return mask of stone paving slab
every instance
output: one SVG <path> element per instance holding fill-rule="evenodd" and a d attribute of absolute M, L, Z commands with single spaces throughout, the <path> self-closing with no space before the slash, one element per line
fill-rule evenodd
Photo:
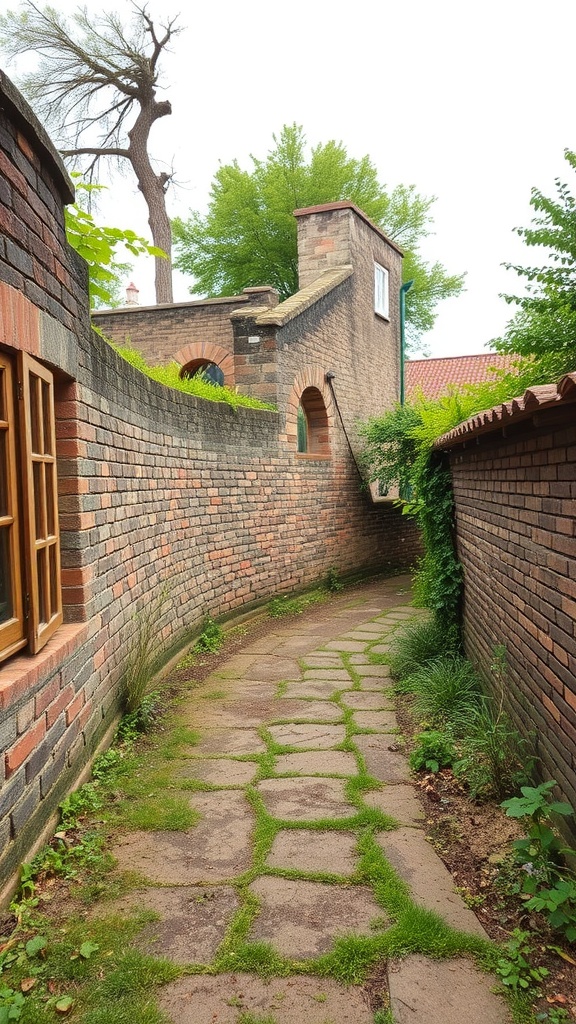
<path fill-rule="evenodd" d="M 272 721 L 296 721 L 300 719 L 306 719 L 311 721 L 330 722 L 336 722 L 341 721 L 343 714 L 341 708 L 337 705 L 328 701 L 316 700 L 298 700 L 282 697 L 277 700 Z"/>
<path fill-rule="evenodd" d="M 184 765 L 181 772 L 182 777 L 199 780 L 217 786 L 246 786 L 253 781 L 258 771 L 258 765 L 253 762 L 236 761 L 224 758 L 203 759 L 197 757 L 188 760 Z"/>
<path fill-rule="evenodd" d="M 345 738 L 345 727 L 340 725 L 286 724 L 287 725 L 270 726 L 269 731 L 275 742 L 282 746 L 295 747 L 304 747 L 312 749 L 329 749 L 342 743 Z"/>
<path fill-rule="evenodd" d="M 241 680 L 215 679 L 211 677 L 212 686 L 204 692 L 198 694 L 203 702 L 214 700 L 230 701 L 245 700 L 269 701 L 275 697 L 278 688 L 275 682 L 268 683 L 246 679 Z M 211 694 L 221 695 L 212 698 Z M 197 705 L 202 708 L 201 704 Z"/>
<path fill-rule="evenodd" d="M 173 888 L 169 887 L 138 889 L 115 901 L 96 905 L 98 914 L 106 917 L 110 914 L 133 915 L 147 909 L 158 915 L 158 920 L 147 922 L 135 938 L 135 945 L 147 953 L 182 964 L 193 962 L 208 963 L 212 960 L 239 905 L 237 890 L 228 886 L 179 886 Z"/>
<path fill-rule="evenodd" d="M 454 890 L 454 880 L 436 852 L 420 830 L 404 827 L 393 831 L 379 834 L 376 839 L 392 865 L 398 873 L 409 885 L 415 902 L 437 913 L 455 929 L 486 937 L 485 931 L 473 912 L 467 907 L 462 899 Z"/>
<path fill-rule="evenodd" d="M 351 684 L 351 675 L 343 668 L 338 669 L 328 668 L 310 668 L 303 671 L 304 679 L 314 681 L 327 681 L 338 682 L 345 685 Z"/>
<path fill-rule="evenodd" d="M 417 796 L 413 786 L 401 784 L 383 786 L 382 790 L 370 791 L 364 794 L 363 799 L 368 806 L 379 809 L 386 814 L 394 818 L 403 825 L 420 825 L 426 820 L 422 805 Z"/>
<path fill-rule="evenodd" d="M 368 887 L 358 886 L 333 885 L 324 883 L 264 876 L 257 879 L 250 887 L 262 902 L 260 911 L 252 926 L 249 936 L 251 940 L 270 942 L 282 955 L 295 959 L 315 957 L 329 950 L 337 937 L 352 934 L 372 934 L 370 924 L 376 918 L 382 919 L 382 910 Z"/>
<path fill-rule="evenodd" d="M 361 711 L 376 710 L 384 710 L 388 711 L 392 709 L 391 696 L 380 688 L 378 692 L 369 692 L 349 691 L 342 694 L 341 700 L 347 707 Z"/>
<path fill-rule="evenodd" d="M 275 648 L 276 655 L 282 657 L 287 657 L 304 658 L 313 650 L 317 647 L 322 645 L 324 640 L 324 636 L 320 634 L 311 634 L 297 635 L 291 634 Z"/>
<path fill-rule="evenodd" d="M 360 681 L 360 690 L 368 692 L 377 692 L 386 693 L 391 699 L 391 694 L 387 688 L 382 688 L 386 686 L 388 680 L 379 677 L 369 676 L 363 676 Z"/>
<path fill-rule="evenodd" d="M 290 773 L 298 773 L 302 775 L 331 775 L 336 774 L 346 776 L 356 775 L 358 770 L 356 759 L 352 753 L 342 751 L 324 750 L 322 751 L 309 751 L 276 756 L 275 763 L 275 770 L 277 774 Z"/>
<path fill-rule="evenodd" d="M 215 700 L 195 704 L 183 714 L 184 721 L 190 726 L 197 729 L 214 728 L 256 728 L 260 726 L 263 720 L 271 716 L 274 706 L 274 699 L 267 701 L 256 701 L 247 700 L 235 702 Z"/>
<path fill-rule="evenodd" d="M 168 885 L 223 881 L 240 874 L 250 866 L 252 858 L 251 837 L 254 826 L 254 815 L 243 792 L 220 791 L 207 793 L 194 793 L 190 798 L 191 805 L 203 816 L 194 828 L 185 831 L 141 832 L 128 833 L 120 837 L 111 850 L 121 870 L 135 871 L 155 883 Z"/>
<path fill-rule="evenodd" d="M 174 1024 L 237 1024 L 242 1015 L 250 1013 L 257 1019 L 272 1020 L 280 1024 L 373 1024 L 373 1016 L 360 988 L 341 984 L 330 979 L 304 976 L 285 979 L 261 979 L 251 975 L 227 973 L 215 976 L 184 977 L 159 989 L 157 998 L 161 1009 Z"/>
<path fill-rule="evenodd" d="M 357 868 L 356 835 L 342 832 L 322 832 L 303 830 L 288 830 L 279 832 L 276 836 L 266 862 L 268 866 L 283 869 L 294 869 L 306 872 L 328 872 L 343 875 L 352 875 Z"/>
<path fill-rule="evenodd" d="M 278 819 L 289 821 L 312 821 L 330 818 L 346 818 L 354 815 L 357 809 L 345 799 L 345 780 L 329 778 L 320 779 L 309 777 L 267 779 L 258 783 L 257 787 L 269 814 Z"/>
<path fill-rule="evenodd" d="M 199 742 L 194 748 L 194 753 L 207 754 L 231 754 L 235 755 L 263 753 L 267 748 L 255 729 L 244 729 L 218 728 L 206 729 L 202 722 L 202 730 Z"/>
<path fill-rule="evenodd" d="M 391 644 L 387 642 L 381 642 L 371 647 L 371 652 L 378 654 L 385 654 L 390 652 L 391 648 Z"/>
<path fill-rule="evenodd" d="M 325 649 L 330 650 L 339 651 L 347 653 L 359 653 L 364 651 L 365 644 L 361 642 L 357 641 L 341 639 L 336 639 L 325 643 Z"/>
<path fill-rule="evenodd" d="M 291 681 L 286 684 L 285 697 L 316 697 L 327 700 L 346 685 L 341 682 L 303 680 L 301 681 Z M 348 685 L 351 681 L 348 676 Z"/>
<path fill-rule="evenodd" d="M 467 1024 L 510 1024 L 511 1018 L 503 998 L 491 991 L 496 979 L 479 971 L 468 960 L 461 958 L 441 961 L 428 959 L 420 955 L 414 955 L 389 966 L 388 976 L 392 1013 L 395 1024 L 461 1024 L 465 1020 Z"/>
<path fill-rule="evenodd" d="M 333 668 L 342 669 L 342 662 L 341 657 L 337 654 L 321 653 L 315 652 L 306 656 L 303 661 L 307 668 Z"/>
<path fill-rule="evenodd" d="M 368 676 L 375 678 L 388 679 L 390 678 L 391 672 L 389 665 L 383 665 L 371 664 L 368 660 L 363 664 L 354 664 L 354 670 L 357 675 L 361 677 Z"/>
<path fill-rule="evenodd" d="M 354 743 L 365 758 L 367 770 L 372 775 L 381 781 L 393 784 L 397 783 L 408 782 L 412 776 L 405 756 L 399 752 L 388 749 L 393 741 L 393 737 L 389 735 L 359 735 L 354 736 Z"/>
<path fill-rule="evenodd" d="M 355 722 L 358 727 L 381 731 L 388 733 L 398 728 L 398 724 L 396 716 L 393 711 L 375 710 L 365 710 L 367 711 L 356 710 L 353 716 Z"/>
<path fill-rule="evenodd" d="M 297 661 L 292 658 L 279 657 L 273 656 L 262 656 L 254 660 L 250 666 L 250 678 L 257 680 L 274 681 L 280 681 L 286 679 L 293 679 L 298 677 L 300 673 L 300 669 Z"/>

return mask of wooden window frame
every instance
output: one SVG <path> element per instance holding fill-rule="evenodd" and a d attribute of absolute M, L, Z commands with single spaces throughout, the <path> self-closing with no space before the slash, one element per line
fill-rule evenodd
<path fill-rule="evenodd" d="M 389 272 L 386 268 L 375 262 L 374 267 L 374 293 L 375 313 L 389 321 Z"/>
<path fill-rule="evenodd" d="M 19 636 L 10 642 L 10 630 L 5 629 L 12 621 L 0 625 L 0 662 L 27 645 L 32 655 L 40 651 L 63 621 L 57 491 L 54 397 L 54 380 L 51 372 L 26 353 L 17 353 L 16 358 L 0 351 L 0 366 L 2 370 L 3 401 L 2 410 L 9 415 L 9 422 L 0 419 L 0 430 L 5 431 L 8 441 L 6 447 L 8 455 L 7 486 L 9 510 L 14 522 L 9 523 L 0 517 L 0 527 L 10 528 L 10 560 L 13 618 L 18 622 Z M 17 478 L 17 468 L 20 472 L 20 487 Z"/>

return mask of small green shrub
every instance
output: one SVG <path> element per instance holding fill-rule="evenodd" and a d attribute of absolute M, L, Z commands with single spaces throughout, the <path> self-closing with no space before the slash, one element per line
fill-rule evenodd
<path fill-rule="evenodd" d="M 93 783 L 87 783 L 67 796 L 59 806 L 61 818 L 61 826 L 62 830 L 77 828 L 80 819 L 102 807 L 102 800 Z"/>
<path fill-rule="evenodd" d="M 460 742 L 460 756 L 454 765 L 455 774 L 464 780 L 469 789 L 472 799 L 495 799 L 500 801 L 515 791 L 529 780 L 534 764 L 534 758 L 530 755 L 528 744 L 513 726 L 508 716 L 491 701 L 484 698 L 470 718 L 468 727 Z"/>
<path fill-rule="evenodd" d="M 520 796 L 502 802 L 508 816 L 516 818 L 525 818 L 530 822 L 526 837 L 513 843 L 516 859 L 522 870 L 521 892 L 529 897 L 525 903 L 526 908 L 543 914 L 551 928 L 560 932 L 571 942 L 576 940 L 576 880 L 574 874 L 562 860 L 567 855 L 576 858 L 576 851 L 565 846 L 552 824 L 553 815 L 571 816 L 573 812 L 569 804 L 562 802 L 549 802 L 548 797 L 556 784 L 555 779 L 535 787 L 522 787 Z"/>
<path fill-rule="evenodd" d="M 545 967 L 535 967 L 529 962 L 532 951 L 528 941 L 529 937 L 528 932 L 515 929 L 510 940 L 503 947 L 503 956 L 497 961 L 496 972 L 503 985 L 515 991 L 524 991 L 537 988 L 549 973 Z"/>
<path fill-rule="evenodd" d="M 459 638 L 456 630 L 447 630 L 441 626 L 437 619 L 433 618 L 429 620 L 410 623 L 393 637 L 390 647 L 390 662 L 392 675 L 396 680 L 403 681 L 423 665 L 445 654 L 454 653 L 459 649 Z"/>
<path fill-rule="evenodd" d="M 340 592 L 345 587 L 341 579 L 339 572 L 336 567 L 333 566 L 328 569 L 325 579 L 325 586 L 328 591 L 334 593 Z"/>
<path fill-rule="evenodd" d="M 221 626 L 209 615 L 205 619 L 202 631 L 194 647 L 194 652 L 199 653 L 216 653 L 222 646 L 224 642 L 224 633 Z"/>
<path fill-rule="evenodd" d="M 446 655 L 424 664 L 406 680 L 406 685 L 414 695 L 414 705 L 416 713 L 433 726 L 442 727 L 451 724 L 457 732 L 461 731 L 474 713 L 478 705 L 480 694 L 479 684 L 471 664 L 465 659 L 457 655 Z"/>
<path fill-rule="evenodd" d="M 434 773 L 438 772 L 440 768 L 452 765 L 456 756 L 456 752 L 452 735 L 447 731 L 431 730 L 420 733 L 416 738 L 418 745 L 410 755 L 409 761 L 411 768 L 415 771 L 426 770 Z"/>
<path fill-rule="evenodd" d="M 137 707 L 132 711 L 127 713 L 122 717 L 117 730 L 116 737 L 119 742 L 130 745 L 143 733 L 148 732 L 158 717 L 161 707 L 161 696 L 159 691 L 153 691 L 143 696 Z"/>

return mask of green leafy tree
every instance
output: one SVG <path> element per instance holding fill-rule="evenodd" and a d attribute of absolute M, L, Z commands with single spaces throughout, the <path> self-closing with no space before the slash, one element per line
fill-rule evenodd
<path fill-rule="evenodd" d="M 63 154 L 91 175 L 96 173 L 102 160 L 110 158 L 131 167 L 148 208 L 150 230 L 154 244 L 165 256 L 156 260 L 156 300 L 163 303 L 172 302 L 171 247 L 171 229 L 166 209 L 165 194 L 172 176 L 166 171 L 157 172 L 153 167 L 149 153 L 149 140 L 152 127 L 158 119 L 171 114 L 170 101 L 156 98 L 161 60 L 174 36 L 179 32 L 175 18 L 166 20 L 159 25 L 149 16 L 146 5 L 133 4 L 132 24 L 126 26 L 118 14 L 80 6 L 68 19 L 53 7 L 40 8 L 31 0 L 21 0 L 20 10 L 0 13 L 0 47 L 10 57 L 34 55 L 33 69 L 21 77 L 19 84 L 34 108 L 47 125 Z"/>
<path fill-rule="evenodd" d="M 78 180 L 78 175 L 74 175 L 76 192 L 80 194 L 80 201 L 65 207 L 65 225 L 68 242 L 82 257 L 88 265 L 90 307 L 94 308 L 119 305 L 120 277 L 130 270 L 130 264 L 118 261 L 118 253 L 124 251 L 134 256 L 145 254 L 164 259 L 166 255 L 132 230 L 101 226 L 96 223 L 92 214 L 82 205 L 82 199 L 106 187 L 87 183 Z"/>
<path fill-rule="evenodd" d="M 298 290 L 297 229 L 293 211 L 298 208 L 349 199 L 405 251 L 404 280 L 415 280 L 407 296 L 408 338 L 413 347 L 433 325 L 439 300 L 460 294 L 463 288 L 463 275 L 449 275 L 440 263 L 427 264 L 419 251 L 420 241 L 430 234 L 433 199 L 418 195 L 414 186 L 398 186 L 389 191 L 379 182 L 377 171 L 369 157 L 351 158 L 342 143 L 331 141 L 314 147 L 308 160 L 303 129 L 295 124 L 284 127 L 264 161 L 252 156 L 253 171 L 243 170 L 236 161 L 219 168 L 212 182 L 210 204 L 206 218 L 193 211 L 188 220 L 173 220 L 177 267 L 196 278 L 190 292 L 210 296 L 238 294 L 245 287 L 266 284 L 276 287 L 283 300 Z"/>
<path fill-rule="evenodd" d="M 506 300 L 518 306 L 516 314 L 507 326 L 504 336 L 495 343 L 499 352 L 513 352 L 525 356 L 564 353 L 567 369 L 573 369 L 576 364 L 576 200 L 567 184 L 557 178 L 555 182 L 557 195 L 554 199 L 547 198 L 537 189 L 533 188 L 530 203 L 535 213 L 530 227 L 516 229 L 517 234 L 531 247 L 547 250 L 548 261 L 540 266 L 522 266 L 506 263 L 507 268 L 515 270 L 527 283 L 527 293 L 521 297 L 505 295 Z M 576 153 L 566 149 L 565 158 L 572 171 L 576 171 Z"/>

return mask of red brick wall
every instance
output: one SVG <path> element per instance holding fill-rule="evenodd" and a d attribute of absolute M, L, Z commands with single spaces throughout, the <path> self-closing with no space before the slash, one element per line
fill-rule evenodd
<path fill-rule="evenodd" d="M 534 421 L 508 426 L 506 438 L 499 432 L 483 435 L 451 453 L 459 555 L 465 571 L 464 623 L 467 651 L 489 682 L 493 648 L 501 643 L 506 647 L 509 670 L 508 704 L 518 728 L 525 733 L 533 730 L 544 776 L 556 778 L 566 798 L 576 807 L 576 432 L 574 404 L 540 412 Z"/>

